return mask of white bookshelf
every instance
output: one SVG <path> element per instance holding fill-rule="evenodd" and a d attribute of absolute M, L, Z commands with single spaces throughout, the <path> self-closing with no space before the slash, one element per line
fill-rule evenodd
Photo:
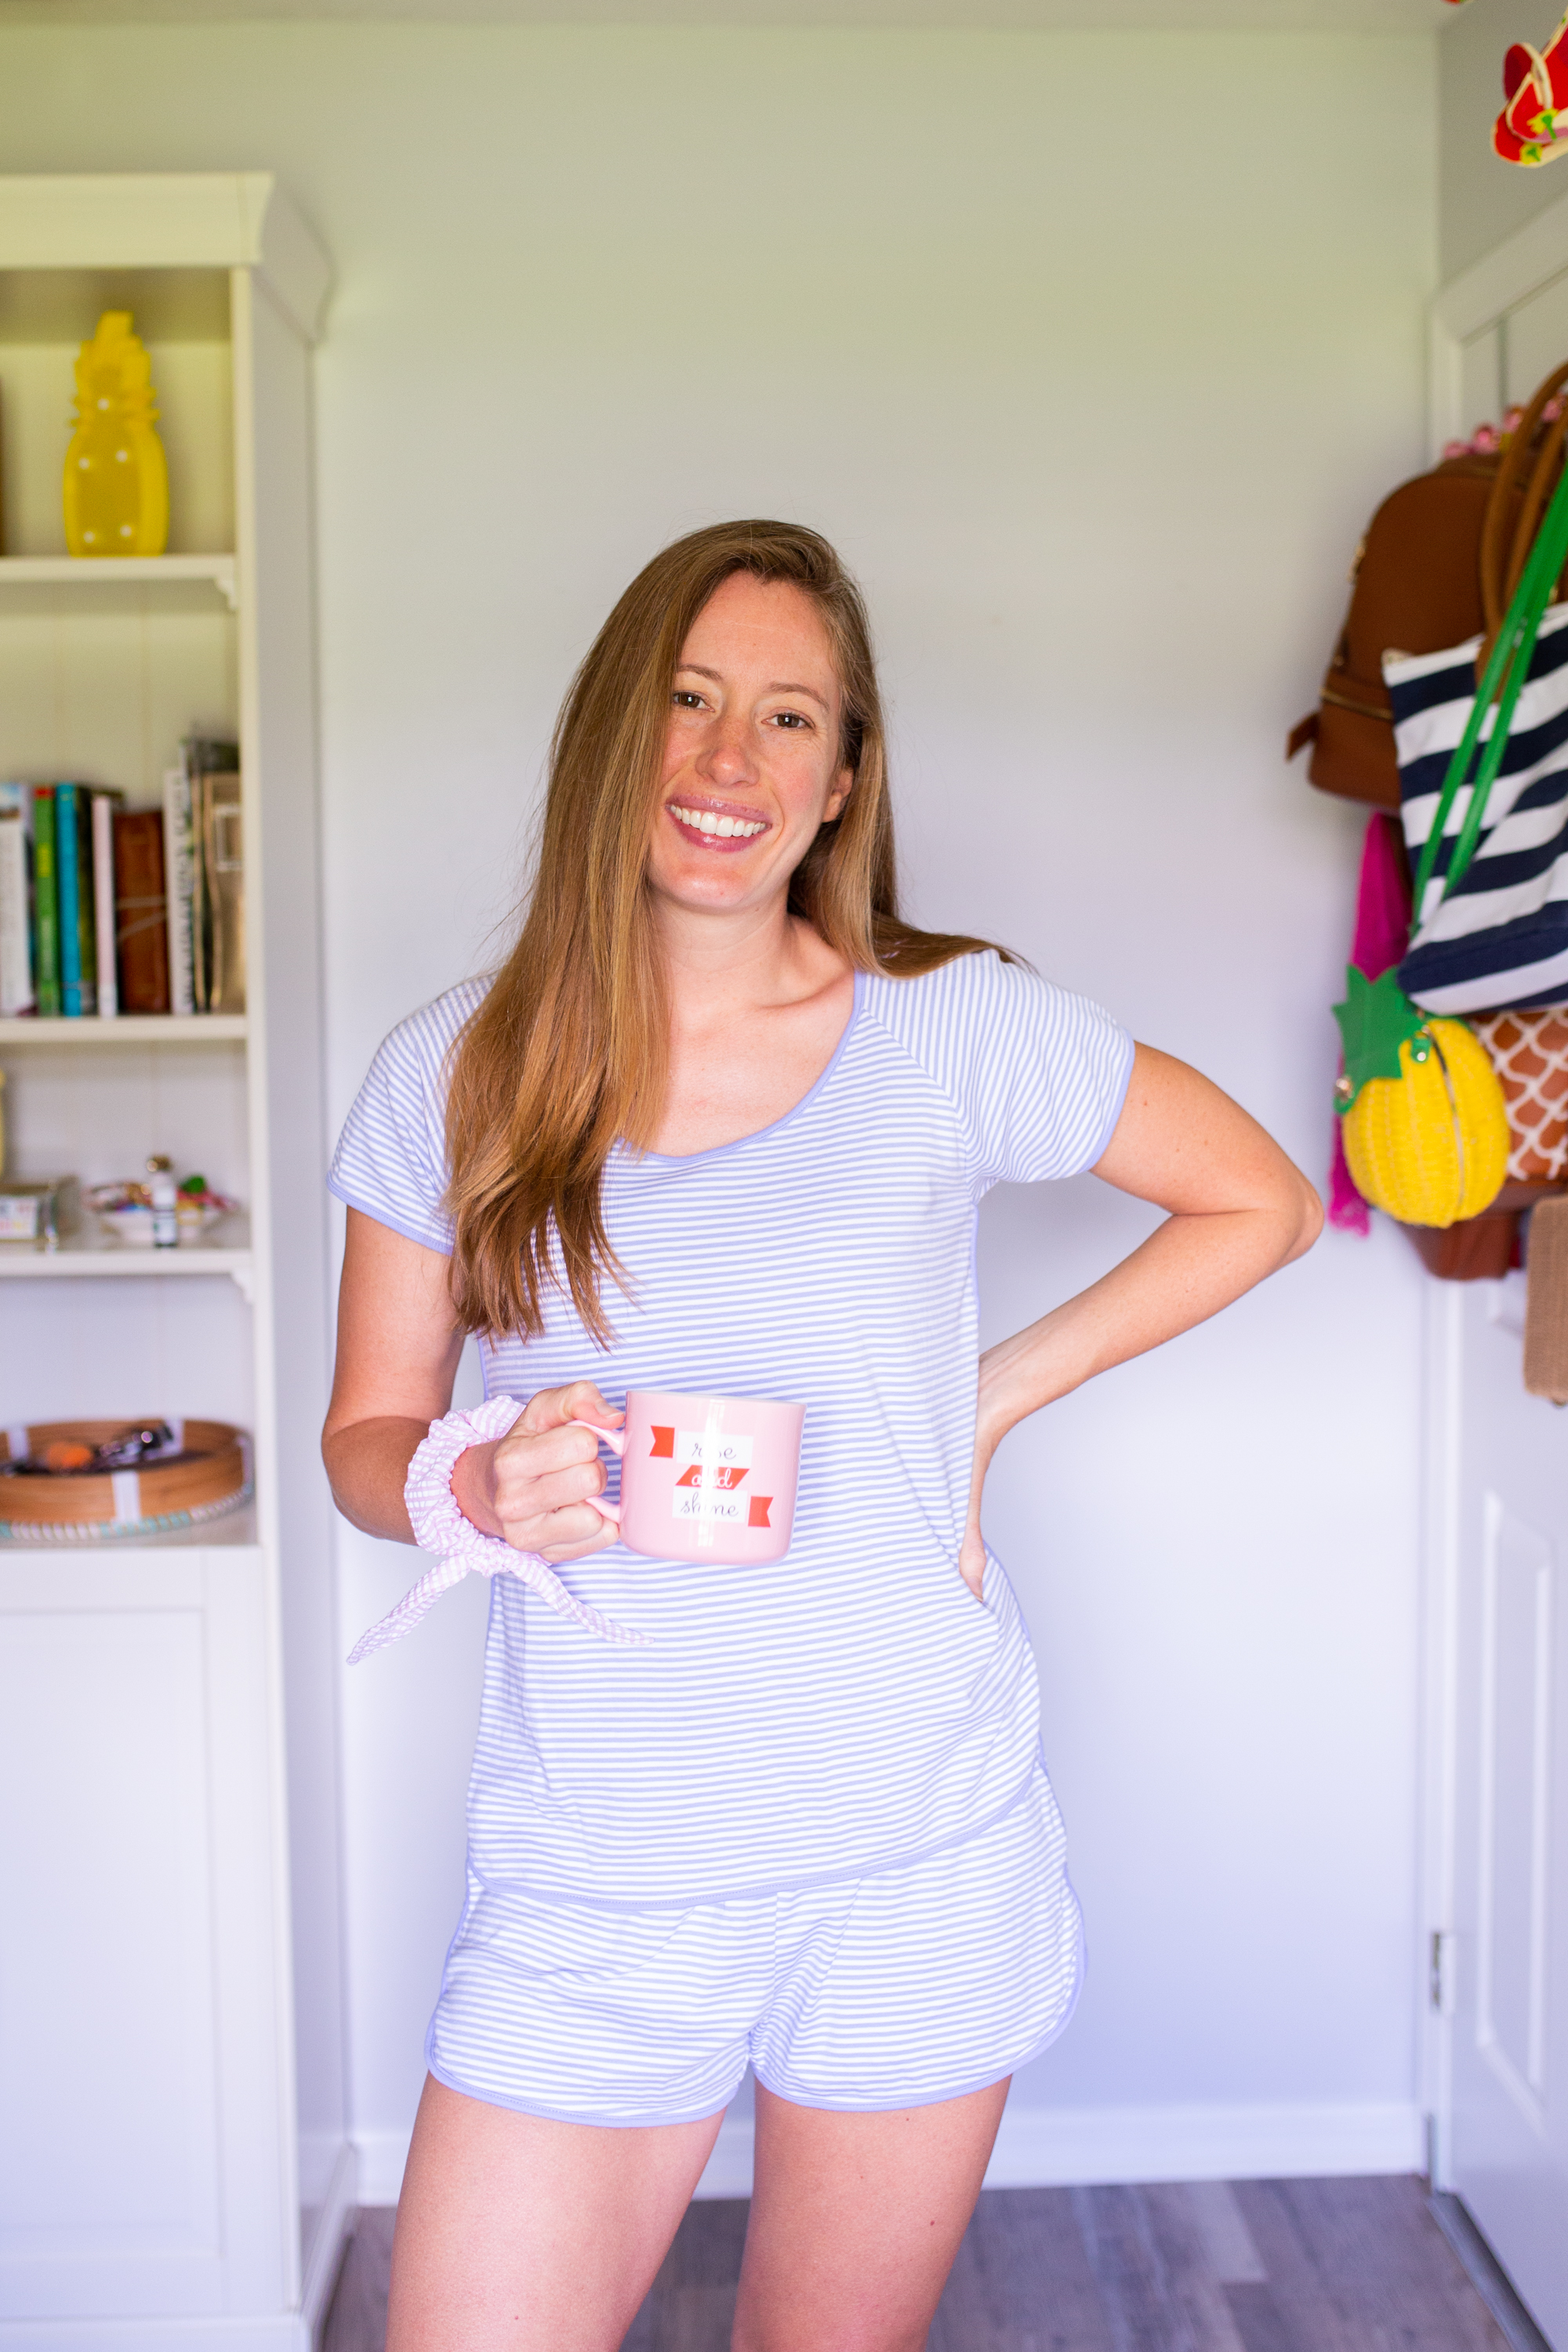
<path fill-rule="evenodd" d="M 330 2291 L 356 2189 L 344 2105 L 335 1707 L 341 1642 L 331 1604 L 330 1507 L 317 1450 L 328 1363 L 309 418 L 310 352 L 329 280 L 323 256 L 270 174 L 0 176 L 0 415 L 5 543 L 0 557 L 0 777 L 117 784 L 132 805 L 153 805 L 184 732 L 237 735 L 244 781 L 247 1010 L 241 1015 L 0 1020 L 9 1174 L 134 1177 L 155 1150 L 241 1202 L 243 1212 L 173 1250 L 130 1246 L 89 1218 L 55 1251 L 0 1245 L 0 1427 L 80 1417 L 199 1416 L 237 1422 L 254 1434 L 255 1501 L 237 1515 L 142 1544 L 0 1544 L 0 2066 L 8 2114 L 0 2157 L 0 2345 L 307 2350 Z M 128 308 L 150 352 L 171 480 L 170 551 L 155 559 L 74 560 L 65 551 L 60 492 L 76 349 L 105 308 Z"/>
<path fill-rule="evenodd" d="M 199 1014 L 195 1015 L 121 1015 L 114 1017 L 0 1017 L 0 1050 L 45 1046 L 52 1051 L 74 1048 L 121 1048 L 155 1045 L 210 1045 L 216 1043 L 245 1043 L 248 1033 L 246 1014 Z"/>
<path fill-rule="evenodd" d="M 197 583 L 211 587 L 233 612 L 238 608 L 237 562 L 233 554 L 200 554 L 137 558 L 121 557 L 88 561 L 65 555 L 30 557 L 0 555 L 0 591 L 63 586 L 74 593 L 131 588 L 174 588 Z"/>
<path fill-rule="evenodd" d="M 227 1219 L 210 1239 L 204 1235 L 166 1249 L 127 1244 L 118 1237 L 87 1228 L 49 1249 L 11 1243 L 0 1244 L 0 1280 L 53 1281 L 65 1278 L 113 1279 L 188 1279 L 227 1275 L 249 1296 L 255 1262 L 247 1240 L 242 1243 L 232 1238 L 235 1227 L 245 1228 L 246 1219 Z"/>

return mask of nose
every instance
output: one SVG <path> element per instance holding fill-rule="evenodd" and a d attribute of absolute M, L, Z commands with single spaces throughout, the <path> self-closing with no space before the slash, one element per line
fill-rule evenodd
<path fill-rule="evenodd" d="M 715 786 L 731 787 L 756 782 L 757 768 L 746 724 L 739 715 L 724 715 L 716 719 L 697 763 L 700 774 Z"/>

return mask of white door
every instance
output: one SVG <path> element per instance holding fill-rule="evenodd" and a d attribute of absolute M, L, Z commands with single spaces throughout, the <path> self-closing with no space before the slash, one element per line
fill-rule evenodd
<path fill-rule="evenodd" d="M 1440 2139 L 1441 2184 L 1458 2192 L 1553 2347 L 1568 2352 L 1568 1413 L 1524 1393 L 1521 1373 L 1522 1276 L 1455 1286 L 1432 1301 L 1447 1369 L 1447 1411 L 1429 1433 L 1446 1457 L 1447 1756 L 1449 1790 L 1447 1917 L 1439 1973 L 1446 2019 L 1447 2113 Z"/>
<path fill-rule="evenodd" d="M 1521 1374 L 1523 1276 L 1500 1283 L 1430 1286 L 1427 1900 L 1435 1997 L 1428 2083 L 1436 2184 L 1459 2195 L 1557 2352 L 1568 2352 L 1568 1414 L 1524 1394 Z M 1432 452 L 1529 397 L 1546 373 L 1568 358 L 1568 197 L 1560 197 L 1441 291 L 1433 310 Z"/>

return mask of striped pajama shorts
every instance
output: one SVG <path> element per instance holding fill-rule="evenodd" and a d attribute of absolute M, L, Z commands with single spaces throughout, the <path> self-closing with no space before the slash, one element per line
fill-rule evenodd
<path fill-rule="evenodd" d="M 1066 1872 L 1062 1821 L 1042 1768 L 1017 1803 L 966 1842 L 861 1877 L 702 1902 L 685 1908 L 619 1910 L 540 1897 L 473 1877 L 426 2042 L 430 2073 L 457 2092 L 521 2112 L 591 2125 L 630 2127 L 701 2119 L 726 2105 L 750 2063 L 770 2091 L 800 2105 L 847 2111 L 890 2110 L 952 2098 L 1000 2081 L 1051 2042 L 1068 2021 L 1082 1973 L 1081 1915 Z"/>

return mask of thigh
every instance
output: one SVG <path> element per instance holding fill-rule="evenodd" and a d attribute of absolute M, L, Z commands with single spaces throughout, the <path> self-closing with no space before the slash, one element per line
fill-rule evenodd
<path fill-rule="evenodd" d="M 694 2123 L 616 2128 L 531 2116 L 468 2096 L 427 2077 L 413 2137 L 395 2233 L 386 2352 L 614 2352 L 629 2327 L 678 2228 L 718 2132 L 720 2113 Z"/>
<path fill-rule="evenodd" d="M 1009 2085 L 1005 2081 L 966 2095 L 903 2110 L 849 2113 L 798 2106 L 757 2084 L 755 2176 L 733 2339 L 734 2352 L 922 2352 L 933 2313 L 982 2184 Z"/>

